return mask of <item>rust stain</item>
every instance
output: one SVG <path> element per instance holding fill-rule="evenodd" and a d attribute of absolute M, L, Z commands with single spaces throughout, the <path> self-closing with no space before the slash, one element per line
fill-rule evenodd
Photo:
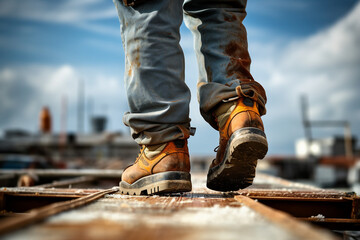
<path fill-rule="evenodd" d="M 225 46 L 224 53 L 225 55 L 229 56 L 230 60 L 226 68 L 227 77 L 230 77 L 235 75 L 238 79 L 247 78 L 252 78 L 250 72 L 250 66 L 251 60 L 246 47 L 245 44 L 240 44 L 242 43 L 241 39 L 240 41 L 231 41 Z"/>
<path fill-rule="evenodd" d="M 224 20 L 228 22 L 233 22 L 237 20 L 237 19 L 236 15 L 229 13 L 229 15 L 224 16 Z"/>
<path fill-rule="evenodd" d="M 129 63 L 129 68 L 127 72 L 128 76 L 132 76 L 133 72 L 133 69 L 139 68 L 141 66 L 140 59 L 140 46 L 139 43 L 137 47 L 134 51 L 133 56 L 130 57 L 127 53 L 126 56 L 126 57 Z"/>
<path fill-rule="evenodd" d="M 245 42 L 241 39 L 237 41 L 231 41 L 225 46 L 225 50 L 224 53 L 229 56 L 234 57 L 248 59 L 250 58 L 246 47 L 246 42 L 244 43 Z"/>
<path fill-rule="evenodd" d="M 134 59 L 133 65 L 134 65 L 138 68 L 139 68 L 141 64 L 140 63 L 140 46 L 138 46 L 135 50 L 135 61 Z"/>

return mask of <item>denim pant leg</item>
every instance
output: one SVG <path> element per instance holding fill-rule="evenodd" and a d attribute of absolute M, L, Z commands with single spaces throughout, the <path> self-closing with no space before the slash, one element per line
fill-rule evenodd
<path fill-rule="evenodd" d="M 125 114 L 123 120 L 125 124 L 131 128 L 131 133 L 136 142 L 140 144 L 150 145 L 162 143 L 181 138 L 187 138 L 190 125 L 189 112 L 190 92 L 184 81 L 184 59 L 183 52 L 179 44 L 180 36 L 179 30 L 183 17 L 182 5 L 184 0 L 153 0 L 142 3 L 135 7 L 124 6 L 121 0 L 114 0 L 121 23 L 121 34 L 125 52 L 125 84 L 130 112 Z"/>
<path fill-rule="evenodd" d="M 217 125 L 211 111 L 221 102 L 238 98 L 239 96 L 238 86 L 248 82 L 251 85 L 256 85 L 257 92 L 263 92 L 262 97 L 266 99 L 265 92 L 259 83 L 254 81 L 250 73 L 250 66 L 251 60 L 248 52 L 247 35 L 246 30 L 242 22 L 246 15 L 246 0 L 221 0 L 217 1 L 201 0 L 186 0 L 183 6 L 186 26 L 192 31 L 195 38 L 195 48 L 199 68 L 198 97 L 201 113 L 205 120 L 211 124 L 217 130 Z"/>

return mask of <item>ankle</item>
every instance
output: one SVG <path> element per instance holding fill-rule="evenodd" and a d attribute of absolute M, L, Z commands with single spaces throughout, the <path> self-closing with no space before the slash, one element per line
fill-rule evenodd
<path fill-rule="evenodd" d="M 153 145 L 149 145 L 145 146 L 144 151 L 145 156 L 149 159 L 151 159 L 155 157 L 161 153 L 164 149 L 166 147 L 167 143 L 163 143 L 161 144 Z"/>
<path fill-rule="evenodd" d="M 256 102 L 249 98 L 241 98 L 236 101 L 221 104 L 214 112 L 216 118 L 218 123 L 219 130 L 228 136 L 229 136 L 238 129 L 248 127 L 254 127 L 259 129 L 264 130 L 263 125 Z"/>
<path fill-rule="evenodd" d="M 222 103 L 219 107 L 215 109 L 214 114 L 218 124 L 219 129 L 223 129 L 231 114 L 234 110 L 236 106 L 237 102 L 238 101 L 231 101 L 233 102 Z"/>

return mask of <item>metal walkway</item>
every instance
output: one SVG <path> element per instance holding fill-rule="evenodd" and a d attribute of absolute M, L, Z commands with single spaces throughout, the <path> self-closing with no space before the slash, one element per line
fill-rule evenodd
<path fill-rule="evenodd" d="M 328 191 L 290 182 L 277 178 L 258 174 L 252 187 L 242 191 L 227 193 L 221 193 L 209 190 L 205 186 L 206 175 L 196 174 L 192 175 L 193 191 L 189 193 L 163 196 L 129 196 L 117 194 L 117 188 L 104 189 L 74 188 L 78 184 L 90 183 L 98 178 L 104 178 L 106 174 L 86 174 L 82 173 L 87 177 L 81 177 L 71 172 L 72 181 L 68 179 L 40 186 L 21 188 L 0 188 L 0 205 L 1 209 L 0 234 L 3 239 L 37 239 L 41 238 L 54 239 L 210 239 L 337 239 L 331 231 L 316 227 L 308 222 L 312 222 L 330 229 L 354 230 L 359 229 L 360 221 L 359 199 L 355 194 Z M 108 172 L 107 178 L 115 178 L 117 174 Z M 51 174 L 65 176 L 66 171 Z M 16 175 L 21 173 L 11 172 Z"/>

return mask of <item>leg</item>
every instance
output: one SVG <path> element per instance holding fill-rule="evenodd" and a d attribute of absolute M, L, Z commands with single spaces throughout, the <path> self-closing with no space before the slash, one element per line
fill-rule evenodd
<path fill-rule="evenodd" d="M 255 169 L 258 158 L 263 158 L 267 151 L 267 144 L 262 122 L 260 116 L 266 113 L 265 107 L 266 99 L 265 92 L 261 85 L 254 80 L 250 73 L 250 66 L 251 60 L 248 52 L 246 30 L 242 23 L 246 15 L 246 0 L 209 1 L 205 0 L 186 0 L 183 7 L 185 12 L 185 22 L 192 31 L 195 37 L 195 46 L 199 67 L 199 77 L 198 89 L 201 114 L 212 126 L 220 131 L 220 142 L 216 158 L 210 167 L 207 184 L 210 189 L 226 191 L 243 188 L 251 184 L 255 174 Z"/>
<path fill-rule="evenodd" d="M 167 142 L 184 137 L 179 125 L 183 126 L 183 129 L 189 129 L 189 112 L 190 92 L 184 81 L 184 59 L 182 50 L 179 44 L 180 37 L 179 28 L 182 22 L 182 0 L 153 0 L 134 7 L 125 7 L 120 0 L 114 0 L 119 16 L 121 24 L 121 34 L 125 51 L 125 83 L 130 111 L 124 115 L 124 123 L 131 128 L 132 135 L 136 142 L 142 145 L 153 145 Z"/>
<path fill-rule="evenodd" d="M 179 44 L 180 37 L 179 28 L 182 22 L 182 0 L 158 0 L 146 1 L 134 7 L 127 7 L 123 5 L 121 0 L 113 0 L 118 10 L 121 26 L 121 33 L 126 56 L 125 63 L 125 82 L 130 110 L 124 117 L 124 123 L 131 128 L 132 137 L 142 146 L 141 152 L 133 165 L 124 170 L 120 184 L 120 192 L 127 194 L 150 194 L 166 192 L 182 192 L 191 190 L 189 154 L 186 140 L 189 136 L 189 110 L 190 92 L 184 81 L 184 59 L 182 50 Z"/>

